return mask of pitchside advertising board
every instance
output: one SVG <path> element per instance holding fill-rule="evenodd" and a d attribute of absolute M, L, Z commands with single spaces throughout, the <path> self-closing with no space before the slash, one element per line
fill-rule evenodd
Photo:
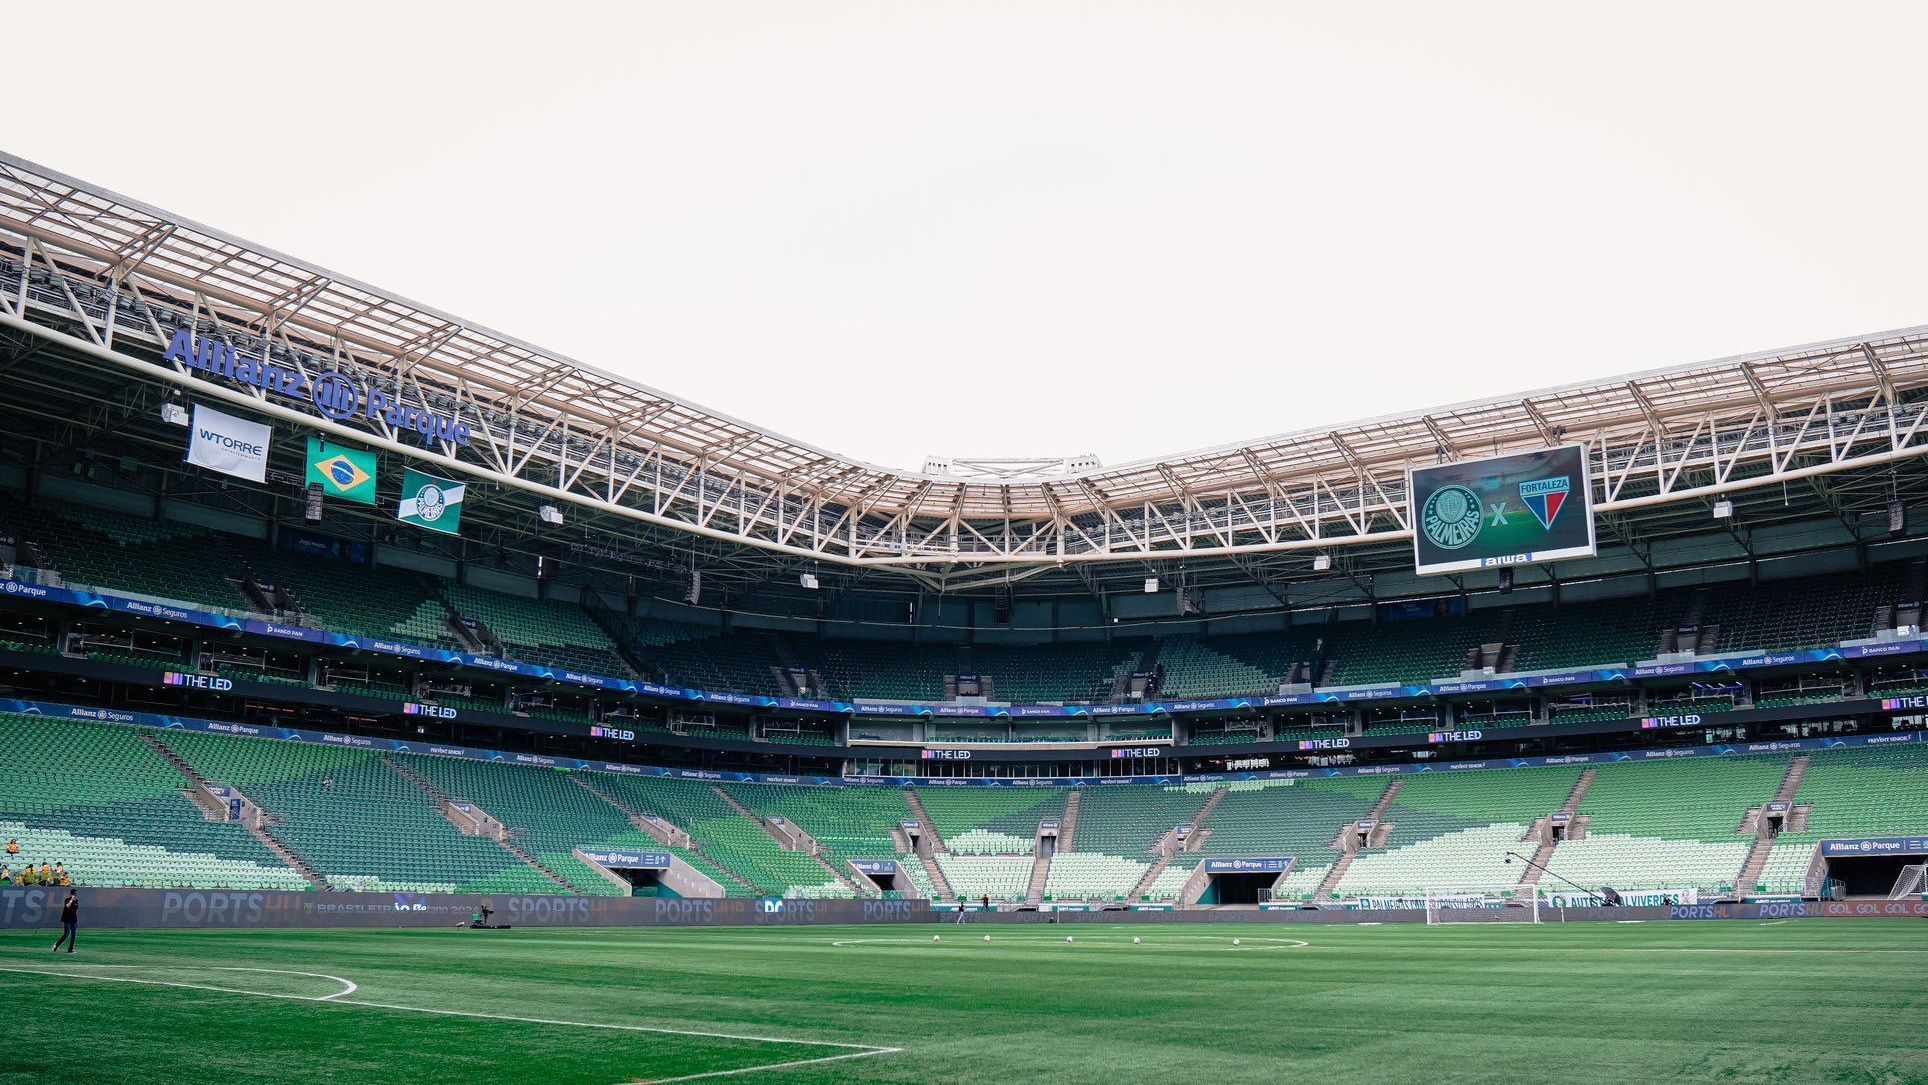
<path fill-rule="evenodd" d="M 934 918 L 927 901 L 921 900 L 784 900 L 774 908 L 758 899 L 594 897 L 512 895 L 449 895 L 406 892 L 379 893 L 97 888 L 80 886 L 82 924 L 99 928 L 453 927 L 487 904 L 501 923 L 519 927 L 786 925 L 928 922 Z M 32 929 L 56 926 L 65 889 L 0 889 L 0 929 Z"/>
<path fill-rule="evenodd" d="M 1439 574 L 1589 556 L 1596 554 L 1585 446 L 1576 444 L 1486 459 L 1412 469 L 1409 474 L 1410 517 L 1414 527 L 1416 567 L 1418 574 Z"/>

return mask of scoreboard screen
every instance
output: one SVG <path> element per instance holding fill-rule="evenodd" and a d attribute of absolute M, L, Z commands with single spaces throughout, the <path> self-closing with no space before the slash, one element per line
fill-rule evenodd
<path fill-rule="evenodd" d="M 1479 460 L 1411 469 L 1408 476 L 1409 514 L 1414 531 L 1416 569 L 1419 574 L 1438 574 L 1589 556 L 1596 554 L 1586 447 L 1576 444 Z"/>

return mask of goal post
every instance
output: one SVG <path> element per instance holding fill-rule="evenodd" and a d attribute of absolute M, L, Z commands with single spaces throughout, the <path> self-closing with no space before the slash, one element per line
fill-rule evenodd
<path fill-rule="evenodd" d="M 1911 864 L 1903 868 L 1889 894 L 1889 900 L 1899 900 L 1924 893 L 1924 889 L 1928 884 L 1928 864 Z"/>
<path fill-rule="evenodd" d="M 1428 887 L 1425 895 L 1426 921 L 1428 925 L 1455 924 L 1542 923 L 1542 896 L 1538 886 L 1515 884 L 1490 884 L 1486 885 L 1455 885 Z"/>

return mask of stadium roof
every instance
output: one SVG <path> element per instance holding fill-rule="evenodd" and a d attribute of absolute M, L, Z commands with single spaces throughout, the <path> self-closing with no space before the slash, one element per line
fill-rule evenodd
<path fill-rule="evenodd" d="M 1928 382 L 1928 326 L 1657 369 L 1042 477 L 963 477 L 883 468 L 787 437 L 15 157 L 0 154 L 0 252 L 28 270 L 0 299 L 0 325 L 63 337 L 77 347 L 192 390 L 521 488 L 538 497 L 799 559 L 904 569 L 919 576 L 992 565 L 1004 569 L 1189 558 L 1241 559 L 1408 540 L 1404 477 L 1408 467 L 1571 441 L 1590 446 L 1596 510 L 1611 517 L 1825 474 L 1872 470 L 1924 453 L 1919 389 Z M 158 363 L 173 326 L 189 326 L 304 369 L 353 371 L 415 403 L 475 421 L 472 443 L 423 449 L 383 422 L 334 421 Z"/>

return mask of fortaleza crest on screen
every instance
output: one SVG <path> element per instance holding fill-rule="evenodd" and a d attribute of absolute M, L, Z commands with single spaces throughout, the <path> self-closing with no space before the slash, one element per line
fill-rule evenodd
<path fill-rule="evenodd" d="M 1557 518 L 1571 490 L 1571 478 L 1566 476 L 1520 482 L 1518 488 L 1522 501 L 1539 521 L 1543 529 L 1550 529 Z"/>

